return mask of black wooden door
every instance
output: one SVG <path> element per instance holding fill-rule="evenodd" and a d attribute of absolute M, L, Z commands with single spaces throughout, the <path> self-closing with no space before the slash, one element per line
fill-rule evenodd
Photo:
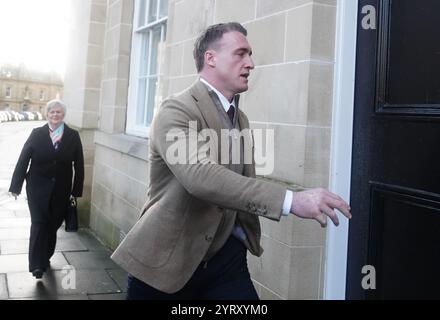
<path fill-rule="evenodd" d="M 351 199 L 353 218 L 350 222 L 347 273 L 347 299 L 399 299 L 440 298 L 440 72 L 440 0 L 359 0 L 359 14 L 357 48 Z M 361 280 L 366 276 L 372 277 L 371 268 L 366 274 L 362 273 L 363 266 L 374 266 L 376 273 L 376 289 L 371 289 L 372 281 L 365 291 Z M 362 23 L 366 16 L 361 10 L 369 5 L 377 10 L 377 29 L 364 28 L 375 24 L 373 20 Z"/>

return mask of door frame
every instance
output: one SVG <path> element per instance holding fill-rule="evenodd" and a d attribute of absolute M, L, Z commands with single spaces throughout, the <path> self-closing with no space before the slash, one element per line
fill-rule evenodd
<path fill-rule="evenodd" d="M 330 174 L 329 189 L 338 194 L 347 201 L 350 202 L 350 189 L 352 158 L 354 104 L 355 86 L 356 45 L 358 22 L 358 0 L 337 0 L 335 55 L 334 87 L 333 104 L 330 164 Z M 325 251 L 324 292 L 324 299 L 337 300 L 344 300 L 346 296 L 346 284 L 348 237 L 349 224 L 347 219 L 340 219 L 340 224 L 337 228 L 330 223 L 327 230 L 327 238 Z"/>

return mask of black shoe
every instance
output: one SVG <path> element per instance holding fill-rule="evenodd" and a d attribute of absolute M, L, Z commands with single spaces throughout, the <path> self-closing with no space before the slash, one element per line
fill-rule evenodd
<path fill-rule="evenodd" d="M 37 279 L 41 279 L 43 275 L 43 272 L 45 272 L 41 269 L 36 269 L 32 271 L 32 275 Z"/>

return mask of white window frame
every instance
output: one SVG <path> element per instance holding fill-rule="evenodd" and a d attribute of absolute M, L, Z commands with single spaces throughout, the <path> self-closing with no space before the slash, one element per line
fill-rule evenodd
<path fill-rule="evenodd" d="M 150 125 L 138 125 L 137 122 L 139 87 L 139 73 L 142 68 L 141 62 L 142 44 L 143 46 L 142 38 L 145 33 L 150 32 L 150 44 L 152 39 L 152 32 L 149 31 L 160 25 L 162 26 L 160 43 L 166 42 L 165 29 L 167 26 L 168 15 L 143 26 L 139 27 L 140 17 L 141 0 L 135 0 L 135 6 L 133 24 L 133 28 L 130 69 L 128 95 L 127 121 L 126 130 L 127 134 L 143 137 L 149 137 Z M 156 75 L 157 77 L 157 83 L 160 83 L 161 75 L 161 64 L 159 58 L 163 55 L 161 46 L 159 44 L 158 53 L 158 62 Z M 156 86 L 155 95 L 155 105 L 146 107 L 145 114 L 146 117 L 149 108 L 153 108 L 153 114 L 161 101 L 158 101 L 158 86 Z M 160 5 L 161 0 L 158 0 L 156 16 L 159 17 Z M 147 63 L 150 64 L 151 55 L 151 47 L 150 45 Z M 145 98 L 146 103 L 148 103 L 148 86 L 145 90 L 146 97 Z M 146 7 L 149 8 L 149 0 L 146 0 Z M 150 70 L 146 72 L 151 78 Z M 146 15 L 148 18 L 148 11 Z"/>
<path fill-rule="evenodd" d="M 8 99 L 12 98 L 12 87 L 8 87 L 10 86 L 6 87 L 5 94 L 5 98 L 10 98 Z"/>
<path fill-rule="evenodd" d="M 45 99 L 45 91 L 44 90 L 40 90 L 39 100 L 42 101 L 46 100 Z"/>

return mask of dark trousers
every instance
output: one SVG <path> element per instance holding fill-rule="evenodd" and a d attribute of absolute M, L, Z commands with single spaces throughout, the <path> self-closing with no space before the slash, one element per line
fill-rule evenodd
<path fill-rule="evenodd" d="M 259 300 L 258 296 L 252 283 L 248 269 L 246 256 L 247 252 L 246 248 L 241 241 L 230 235 L 228 240 L 221 250 L 212 258 L 207 263 L 202 262 L 188 282 L 181 290 L 173 294 L 168 294 L 160 291 L 144 283 L 138 279 L 130 275 L 128 279 L 127 300 L 187 300 L 191 299 L 222 300 Z"/>
<path fill-rule="evenodd" d="M 32 222 L 31 225 L 29 245 L 29 271 L 31 272 L 36 269 L 46 270 L 49 265 L 49 261 L 55 251 L 57 236 L 57 231 L 64 220 L 63 213 L 53 211 L 52 198 L 50 202 L 49 211 L 43 216 L 31 217 Z"/>

